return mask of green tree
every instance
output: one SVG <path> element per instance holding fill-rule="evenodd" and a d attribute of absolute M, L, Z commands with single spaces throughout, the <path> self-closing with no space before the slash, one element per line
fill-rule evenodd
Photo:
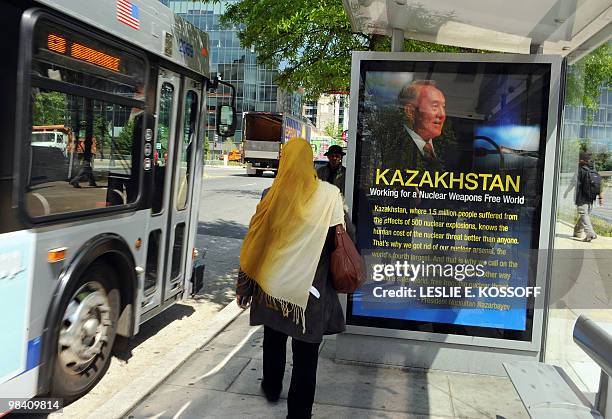
<path fill-rule="evenodd" d="M 608 152 L 593 153 L 593 160 L 595 169 L 599 171 L 608 171 L 612 170 L 612 154 Z"/>
<path fill-rule="evenodd" d="M 324 128 L 324 133 L 325 135 L 333 138 L 339 142 L 342 138 L 342 127 L 340 127 L 340 126 L 330 122 Z"/>
<path fill-rule="evenodd" d="M 228 138 L 224 141 L 223 148 L 225 154 L 229 154 L 230 152 L 236 148 L 235 143 L 229 138 Z"/>
<path fill-rule="evenodd" d="M 205 136 L 204 139 L 203 144 L 204 156 L 204 160 L 210 160 L 210 144 L 208 136 Z"/>
<path fill-rule="evenodd" d="M 609 84 L 612 80 L 612 45 L 608 41 L 569 67 L 567 79 L 566 98 L 567 104 L 577 106 L 583 105 L 589 112 L 587 116 L 587 121 L 592 121 L 593 116 L 593 112 L 599 109 L 599 105 L 600 89 L 603 84 Z"/>
<path fill-rule="evenodd" d="M 66 94 L 57 92 L 39 92 L 34 96 L 33 105 L 33 125 L 62 125 L 65 123 L 67 103 L 67 99 Z"/>
<path fill-rule="evenodd" d="M 114 145 L 114 153 L 120 155 L 127 155 L 131 154 L 133 141 L 134 131 L 134 120 L 128 120 L 124 126 L 122 130 L 118 136 L 115 140 Z"/>
<path fill-rule="evenodd" d="M 164 154 L 168 152 L 169 140 L 169 127 L 165 123 L 160 121 L 158 124 L 157 137 L 157 143 L 156 147 L 159 154 L 160 158 L 163 158 Z"/>
<path fill-rule="evenodd" d="M 105 115 L 99 115 L 94 120 L 94 136 L 96 139 L 96 149 L 100 152 L 100 156 L 103 160 L 106 144 L 106 140 L 112 136 L 110 130 L 111 129 L 110 122 L 106 119 Z"/>
<path fill-rule="evenodd" d="M 224 26 L 240 28 L 238 35 L 243 47 L 256 49 L 260 64 L 282 67 L 275 82 L 281 87 L 291 91 L 303 89 L 307 99 L 318 98 L 322 93 L 341 92 L 349 92 L 352 51 L 367 50 L 390 51 L 390 38 L 383 36 L 354 33 L 343 6 L 342 0 L 240 0 L 228 5 L 220 21 Z M 432 51 L 449 52 L 469 51 L 468 50 L 449 46 L 433 44 L 421 41 L 406 40 L 404 50 L 426 52 Z M 206 3 L 218 3 L 220 0 L 201 0 Z M 414 13 L 426 13 L 424 8 Z M 431 17 L 432 21 L 445 17 Z"/>
<path fill-rule="evenodd" d="M 275 82 L 284 89 L 295 90 L 303 88 L 307 99 L 318 98 L 322 93 L 349 92 L 351 61 L 351 51 L 390 51 L 390 37 L 379 35 L 354 33 L 341 0 L 239 0 L 227 6 L 221 22 L 224 26 L 239 28 L 239 38 L 243 47 L 256 49 L 260 64 L 282 67 Z M 598 107 L 599 86 L 610 81 L 612 70 L 612 45 L 606 43 L 571 67 L 568 77 L 567 99 L 570 104 L 583 104 L 592 111 Z M 414 40 L 405 40 L 403 50 L 413 52 L 479 52 L 483 51 L 437 44 Z M 429 22 L 432 27 L 437 27 L 455 16 L 451 13 L 433 16 L 421 5 L 411 6 L 410 14 L 417 20 Z M 206 3 L 219 3 L 221 0 L 200 0 Z"/>

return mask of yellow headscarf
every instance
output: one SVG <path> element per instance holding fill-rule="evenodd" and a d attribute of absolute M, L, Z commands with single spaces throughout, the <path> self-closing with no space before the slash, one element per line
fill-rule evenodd
<path fill-rule="evenodd" d="M 292 241 L 299 230 L 297 227 L 303 224 L 308 202 L 317 186 L 317 176 L 313 166 L 313 157 L 312 150 L 308 142 L 300 138 L 292 138 L 283 148 L 278 173 L 271 187 L 266 195 L 257 206 L 256 214 L 252 218 L 240 253 L 240 266 L 243 272 L 249 276 L 259 281 L 262 273 L 266 272 L 266 255 L 279 249 L 285 244 Z"/>
<path fill-rule="evenodd" d="M 313 156 L 311 147 L 305 139 L 293 138 L 283 147 L 277 176 L 268 192 L 258 205 L 255 214 L 252 218 L 240 253 L 240 269 L 242 274 L 255 281 L 266 295 L 271 305 L 280 307 L 285 316 L 294 309 L 294 321 L 304 320 L 304 312 L 320 255 L 323 248 L 329 227 L 343 222 L 343 202 L 338 188 L 318 179 L 313 166 Z"/>

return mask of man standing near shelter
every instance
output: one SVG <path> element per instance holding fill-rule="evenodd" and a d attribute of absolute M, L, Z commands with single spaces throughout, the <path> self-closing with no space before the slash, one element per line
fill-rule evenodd
<path fill-rule="evenodd" d="M 340 146 L 336 145 L 332 145 L 325 154 L 328 158 L 328 164 L 318 169 L 317 174 L 320 179 L 338 187 L 344 196 L 346 168 L 342 164 L 342 159 L 345 154 Z"/>

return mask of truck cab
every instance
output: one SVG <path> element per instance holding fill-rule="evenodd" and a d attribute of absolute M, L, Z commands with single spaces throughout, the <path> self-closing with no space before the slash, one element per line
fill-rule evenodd
<path fill-rule="evenodd" d="M 32 130 L 31 145 L 34 147 L 45 147 L 59 149 L 65 158 L 68 156 L 69 134 L 68 130 L 63 126 L 34 126 Z"/>
<path fill-rule="evenodd" d="M 283 115 L 276 113 L 250 112 L 244 114 L 243 133 L 243 159 L 246 164 L 247 176 L 262 176 L 264 171 L 278 171 L 279 155 L 283 137 Z"/>
<path fill-rule="evenodd" d="M 294 116 L 284 113 L 254 112 L 248 112 L 244 114 L 243 127 L 243 159 L 249 176 L 261 176 L 264 171 L 277 171 L 279 164 L 279 154 L 283 144 L 293 137 L 300 137 L 310 142 L 311 134 L 314 127 L 310 122 L 303 118 Z"/>

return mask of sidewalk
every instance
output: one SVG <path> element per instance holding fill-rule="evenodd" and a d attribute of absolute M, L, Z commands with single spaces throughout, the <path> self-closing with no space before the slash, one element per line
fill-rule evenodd
<path fill-rule="evenodd" d="M 573 225 L 560 221 L 556 223 L 555 242 L 555 250 L 551 275 L 550 306 L 548 313 L 548 330 L 545 359 L 547 363 L 562 367 L 579 389 L 591 397 L 598 389 L 600 374 L 600 367 L 581 349 L 573 342 L 573 329 L 576 319 L 583 313 L 612 334 L 612 238 L 600 236 L 596 239 L 588 243 L 573 237 Z"/>
<path fill-rule="evenodd" d="M 573 232 L 573 226 L 563 221 L 558 221 L 556 225 L 555 245 L 555 249 L 580 249 L 596 251 L 597 250 L 612 250 L 612 237 L 599 236 L 591 242 L 583 242 L 582 239 L 575 238 L 572 236 Z"/>
<path fill-rule="evenodd" d="M 339 364 L 334 361 L 335 341 L 333 337 L 324 340 L 321 346 L 314 414 L 314 418 L 402 418 L 420 416 L 432 417 L 493 418 L 528 418 L 527 414 L 508 378 L 430 371 L 390 369 L 355 365 Z M 270 405 L 259 391 L 261 377 L 263 328 L 249 326 L 247 310 L 213 340 L 192 356 L 130 414 L 129 418 L 242 418 L 284 418 L 286 414 L 286 398 L 290 379 L 291 363 L 290 345 L 288 344 L 288 364 L 285 376 L 284 389 L 279 403 Z"/>
<path fill-rule="evenodd" d="M 95 412 L 110 399 L 126 389 L 133 388 L 134 382 L 146 372 L 152 368 L 157 368 L 160 357 L 171 351 L 177 346 L 177 342 L 183 342 L 193 335 L 195 330 L 201 330 L 210 325 L 223 306 L 200 296 L 197 300 L 192 298 L 176 304 L 149 321 L 141 325 L 139 334 L 134 339 L 120 338 L 121 343 L 114 350 L 114 354 L 109 369 L 103 378 L 88 394 L 71 404 L 65 407 L 61 413 L 53 413 L 49 417 L 63 419 L 80 419 L 84 417 L 83 412 Z"/>

